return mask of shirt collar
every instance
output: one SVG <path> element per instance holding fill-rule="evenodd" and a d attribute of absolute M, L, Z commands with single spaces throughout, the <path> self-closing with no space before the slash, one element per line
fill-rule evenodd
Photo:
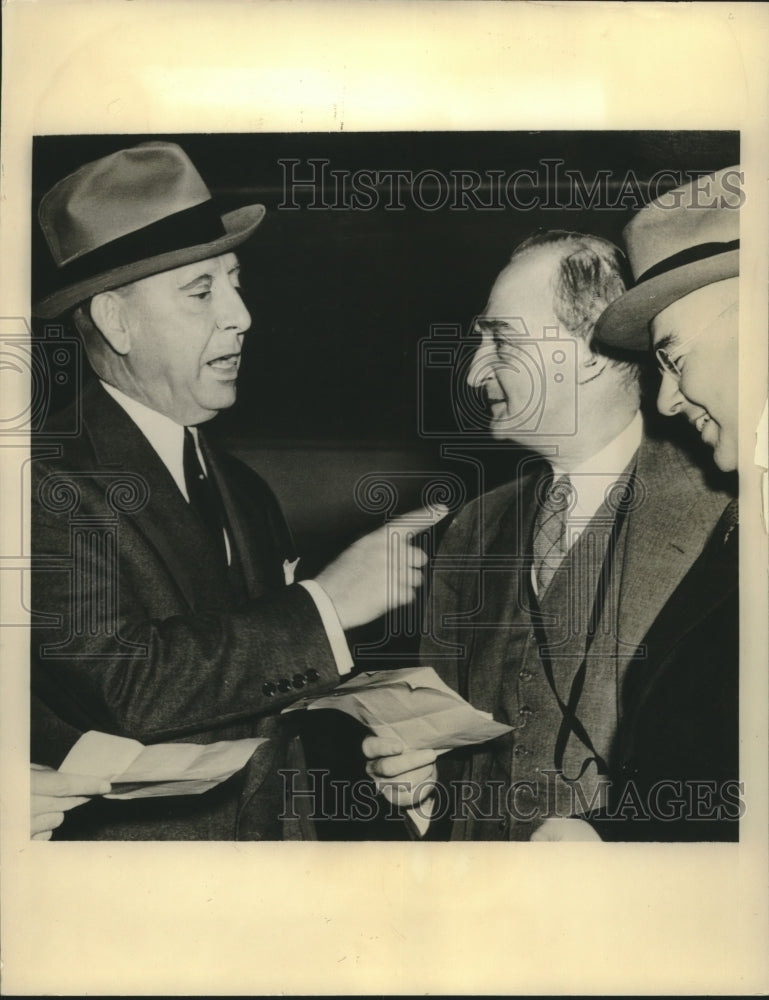
<path fill-rule="evenodd" d="M 103 387 L 124 410 L 146 438 L 170 473 L 184 497 L 188 499 L 185 483 L 183 459 L 184 427 L 163 414 L 130 397 L 120 390 L 100 379 Z M 198 449 L 197 428 L 191 427 L 191 431 Z"/>
<path fill-rule="evenodd" d="M 556 463 L 552 463 L 556 478 L 567 474 L 576 493 L 576 503 L 569 516 L 590 519 L 594 515 L 605 499 L 607 489 L 615 482 L 628 466 L 640 446 L 643 434 L 643 423 L 640 411 L 637 411 L 632 420 L 617 436 L 599 451 L 568 471 L 559 468 Z"/>

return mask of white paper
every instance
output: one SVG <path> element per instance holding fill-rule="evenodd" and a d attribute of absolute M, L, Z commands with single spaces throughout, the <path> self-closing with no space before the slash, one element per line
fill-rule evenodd
<path fill-rule="evenodd" d="M 201 745 L 185 743 L 168 743 L 145 746 L 135 740 L 90 730 L 80 738 L 65 759 L 59 770 L 65 773 L 93 775 L 109 779 L 114 789 L 103 797 L 115 799 L 199 794 L 226 780 L 243 767 L 258 747 L 268 741 L 264 738 L 252 738 Z"/>
<path fill-rule="evenodd" d="M 465 745 L 485 742 L 511 731 L 511 727 L 495 722 L 489 714 L 477 710 L 443 682 L 433 668 L 417 667 L 364 673 L 341 685 L 328 695 L 315 699 L 305 699 L 288 707 L 284 712 L 306 709 L 335 709 L 350 715 L 368 727 L 375 735 L 399 737 L 408 750 L 424 749 L 446 750 Z"/>

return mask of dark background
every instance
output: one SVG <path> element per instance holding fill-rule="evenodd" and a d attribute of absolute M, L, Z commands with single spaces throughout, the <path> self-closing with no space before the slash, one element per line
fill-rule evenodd
<path fill-rule="evenodd" d="M 458 426 L 453 403 L 458 391 L 450 370 L 430 371 L 421 364 L 421 344 L 437 323 L 467 334 L 473 318 L 483 309 L 491 284 L 518 242 L 539 227 L 584 230 L 619 242 L 622 229 L 638 206 L 631 201 L 617 209 L 423 210 L 403 191 L 404 211 L 309 209 L 309 195 L 297 194 L 298 212 L 278 208 L 285 199 L 280 159 L 299 158 L 298 175 L 305 176 L 310 158 L 326 158 L 334 170 L 451 170 L 500 171 L 506 176 L 526 168 L 544 175 L 543 159 L 562 158 L 562 170 L 578 170 L 588 188 L 599 171 L 611 171 L 609 190 L 616 193 L 632 169 L 645 202 L 649 178 L 663 169 L 677 175 L 709 172 L 739 162 L 739 135 L 733 132 L 609 132 L 499 133 L 431 133 L 55 136 L 33 140 L 33 214 L 44 191 L 84 163 L 145 140 L 176 140 L 190 156 L 224 211 L 254 202 L 266 205 L 268 214 L 252 239 L 238 249 L 244 297 L 254 322 L 245 342 L 237 405 L 213 420 L 209 431 L 271 483 L 294 531 L 304 576 L 310 576 L 357 535 L 380 524 L 385 515 L 420 505 L 433 482 L 450 479 L 447 498 L 453 507 L 513 475 L 523 449 L 490 441 L 482 411 L 472 436 Z M 362 776 L 362 727 L 342 714 L 316 711 L 303 714 L 302 733 L 310 765 L 357 782 Z M 420 614 L 375 623 L 350 637 L 357 666 L 377 668 L 415 663 Z M 34 423 L 72 400 L 88 366 L 49 362 L 33 377 Z M 401 837 L 399 823 L 353 824 L 331 819 L 317 825 L 321 840 Z M 33 298 L 49 289 L 54 272 L 38 224 L 33 221 L 32 262 Z M 32 331 L 37 341 L 74 334 L 67 324 L 36 322 Z M 526 187 L 522 194 L 541 203 L 567 200 L 568 191 Z M 371 485 L 366 510 L 355 496 L 362 479 Z M 673 421 L 657 421 L 662 434 L 687 433 Z M 655 376 L 650 373 L 647 412 L 654 417 Z M 429 552 L 439 537 L 424 537 Z M 672 178 L 654 194 L 677 185 Z M 390 488 L 377 493 L 377 480 Z"/>
<path fill-rule="evenodd" d="M 637 205 L 605 209 L 473 210 L 420 210 L 405 190 L 403 211 L 310 209 L 310 194 L 297 193 L 298 212 L 277 208 L 284 200 L 282 159 L 298 158 L 297 177 L 309 174 L 308 158 L 327 158 L 332 170 L 384 169 L 500 171 L 506 176 L 527 168 L 545 177 L 544 159 L 563 159 L 561 170 L 577 170 L 589 187 L 599 171 L 611 171 L 610 190 L 617 191 L 631 169 L 645 197 L 648 179 L 663 169 L 679 175 L 709 172 L 739 161 L 739 135 L 734 132 L 655 132 L 411 133 L 346 133 L 48 136 L 33 140 L 33 214 L 43 193 L 56 181 L 88 161 L 142 141 L 164 139 L 179 142 L 197 166 L 223 211 L 256 201 L 267 206 L 267 216 L 251 240 L 239 248 L 244 296 L 254 321 L 245 343 L 237 404 L 209 426 L 225 445 L 264 475 L 276 491 L 294 531 L 305 574 L 312 573 L 354 536 L 382 521 L 385 509 L 362 510 L 353 493 L 360 478 L 375 471 L 394 484 L 397 511 L 419 505 L 431 472 L 448 471 L 462 482 L 467 498 L 513 474 L 519 449 L 481 441 L 472 447 L 457 430 L 451 403 L 456 391 L 447 372 L 426 373 L 420 363 L 420 343 L 434 324 L 451 324 L 464 331 L 483 308 L 492 282 L 516 244 L 538 227 L 583 230 L 617 240 Z M 33 224 L 33 296 L 49 288 L 53 269 L 36 220 Z M 77 379 L 47 385 L 44 408 L 55 409 L 70 400 Z M 522 197 L 565 201 L 569 191 L 523 186 Z M 459 442 L 476 460 L 442 455 L 440 446 Z M 427 438 L 419 433 L 421 421 L 448 433 Z M 35 336 L 45 336 L 45 324 L 36 324 Z M 660 186 L 660 191 L 676 185 L 672 178 Z M 333 203 L 332 187 L 324 197 Z"/>

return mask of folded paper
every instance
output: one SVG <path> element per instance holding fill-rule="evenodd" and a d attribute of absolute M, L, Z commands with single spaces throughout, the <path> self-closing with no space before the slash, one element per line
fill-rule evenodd
<path fill-rule="evenodd" d="M 265 738 L 252 738 L 201 745 L 185 743 L 168 743 L 145 746 L 135 740 L 90 730 L 80 738 L 65 759 L 59 770 L 65 773 L 103 777 L 112 783 L 112 791 L 103 797 L 114 799 L 200 794 L 228 779 L 245 765 L 258 747 L 267 742 Z"/>
<path fill-rule="evenodd" d="M 363 673 L 341 685 L 328 695 L 314 699 L 304 699 L 286 708 L 284 712 L 306 709 L 335 709 L 346 713 L 362 723 L 377 736 L 391 736 L 399 738 L 409 750 L 425 749 L 444 750 L 488 741 L 511 731 L 511 727 L 497 722 L 487 713 L 477 710 L 442 681 L 432 667 L 416 667 Z"/>

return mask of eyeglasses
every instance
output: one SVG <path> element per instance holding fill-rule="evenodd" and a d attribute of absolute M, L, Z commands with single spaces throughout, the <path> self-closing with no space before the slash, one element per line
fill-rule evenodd
<path fill-rule="evenodd" d="M 656 348 L 655 355 L 661 374 L 671 376 L 676 382 L 680 382 L 683 374 L 680 366 L 665 348 Z M 675 350 L 678 351 L 692 342 L 709 330 L 726 315 L 737 308 L 736 302 L 726 307 L 713 321 L 690 337 L 676 344 Z"/>
<path fill-rule="evenodd" d="M 655 350 L 655 355 L 661 374 L 671 376 L 676 382 L 680 382 L 683 372 L 678 364 L 664 348 L 659 348 Z M 702 331 L 676 345 L 676 351 L 690 343 L 698 337 Z"/>

